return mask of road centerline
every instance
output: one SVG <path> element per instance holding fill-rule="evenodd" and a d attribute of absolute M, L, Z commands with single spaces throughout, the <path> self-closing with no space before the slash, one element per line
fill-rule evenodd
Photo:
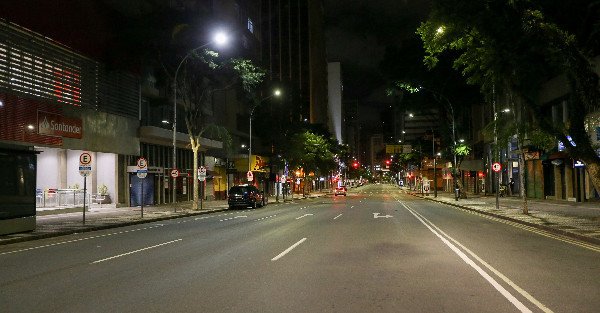
<path fill-rule="evenodd" d="M 271 261 L 277 261 L 295 248 L 304 242 L 307 238 L 305 237 L 294 244 L 282 252 L 278 255 L 271 259 Z"/>
<path fill-rule="evenodd" d="M 125 253 L 106 258 L 95 261 L 90 263 L 91 264 L 96 264 L 114 259 L 125 256 L 151 249 L 170 244 L 180 241 L 184 240 L 182 239 L 177 239 L 175 240 L 174 240 L 155 245 L 143 248 Z"/>

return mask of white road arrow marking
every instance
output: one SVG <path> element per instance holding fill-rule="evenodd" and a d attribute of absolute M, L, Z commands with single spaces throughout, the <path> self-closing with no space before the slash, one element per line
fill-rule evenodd
<path fill-rule="evenodd" d="M 314 214 L 303 214 L 305 215 L 296 218 L 297 220 L 307 216 L 311 216 Z"/>
<path fill-rule="evenodd" d="M 380 218 L 389 218 L 394 216 L 388 215 L 380 216 L 379 214 L 381 213 L 373 213 L 374 216 L 373 216 L 375 219 Z"/>

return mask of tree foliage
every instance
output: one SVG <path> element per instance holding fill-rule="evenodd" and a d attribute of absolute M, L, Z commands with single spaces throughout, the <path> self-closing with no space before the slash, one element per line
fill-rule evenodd
<path fill-rule="evenodd" d="M 572 157 L 583 160 L 594 181 L 595 188 L 600 188 L 600 159 L 594 151 L 584 125 L 585 116 L 599 107 L 600 92 L 598 88 L 598 77 L 593 70 L 590 60 L 599 50 L 597 46 L 585 46 L 586 42 L 597 45 L 598 32 L 597 21 L 583 20 L 587 23 L 596 23 L 591 27 L 597 31 L 579 32 L 577 36 L 565 23 L 561 24 L 546 14 L 557 1 L 549 1 L 541 3 L 525 0 L 505 0 L 473 1 L 445 0 L 435 2 L 428 20 L 419 27 L 418 32 L 424 43 L 426 54 L 424 61 L 431 68 L 450 52 L 458 54 L 453 59 L 453 66 L 462 73 L 470 84 L 478 85 L 484 93 L 490 96 L 496 93 L 511 93 L 527 110 L 528 118 L 537 124 L 537 129 L 544 131 L 563 141 Z M 545 104 L 540 102 L 540 93 L 545 82 L 560 74 L 565 75 L 571 91 L 568 97 L 569 122 L 563 126 L 552 122 L 550 114 L 545 114 Z M 598 6 L 589 5 L 583 9 L 598 14 Z M 568 134 L 578 143 L 574 146 L 566 138 Z"/>
<path fill-rule="evenodd" d="M 313 172 L 319 174 L 325 174 L 337 167 L 335 160 L 335 155 L 330 141 L 325 137 L 309 131 L 304 131 L 296 134 L 292 137 L 287 156 L 290 164 L 293 168 L 303 168 L 305 173 Z"/>

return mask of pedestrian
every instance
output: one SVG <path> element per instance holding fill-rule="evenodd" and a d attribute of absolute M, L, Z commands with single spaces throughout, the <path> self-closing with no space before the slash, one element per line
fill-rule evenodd
<path fill-rule="evenodd" d="M 509 183 L 509 189 L 510 195 L 511 197 L 514 193 L 514 188 L 515 182 L 513 178 L 511 176 Z"/>

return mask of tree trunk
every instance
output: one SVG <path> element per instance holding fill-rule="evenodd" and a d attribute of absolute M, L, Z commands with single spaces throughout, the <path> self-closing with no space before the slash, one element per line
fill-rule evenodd
<path fill-rule="evenodd" d="M 600 193 L 600 164 L 597 162 L 590 162 L 585 164 L 587 172 L 590 177 L 592 184 L 597 192 Z"/>
<path fill-rule="evenodd" d="M 198 210 L 199 200 L 199 193 L 198 170 L 198 152 L 200 147 L 199 143 L 199 139 L 193 138 L 195 137 L 190 137 L 190 142 L 192 147 L 193 155 L 193 197 L 192 210 Z"/>
<path fill-rule="evenodd" d="M 519 173 L 520 191 L 520 195 L 523 201 L 522 213 L 524 214 L 528 214 L 528 206 L 525 181 L 525 164 L 524 153 L 520 153 L 519 156 Z M 520 141 L 518 137 L 517 139 L 519 143 L 519 148 L 522 152 L 523 147 L 520 143 Z"/>

